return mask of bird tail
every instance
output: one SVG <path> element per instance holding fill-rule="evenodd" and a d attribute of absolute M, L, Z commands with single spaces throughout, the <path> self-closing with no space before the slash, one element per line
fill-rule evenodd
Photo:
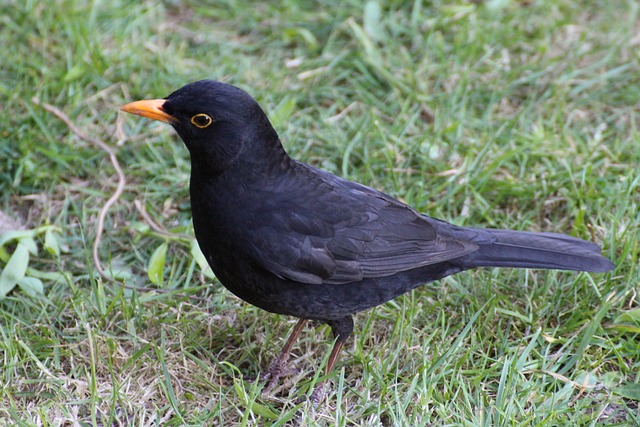
<path fill-rule="evenodd" d="M 478 250 L 460 259 L 465 268 L 482 267 L 500 267 L 567 270 L 597 272 L 605 272 L 613 269 L 615 265 L 606 258 L 600 255 L 600 247 L 594 243 L 573 237 L 561 234 L 542 232 L 527 232 L 507 230 L 490 229 L 456 228 L 466 234 L 468 238 L 478 245 Z"/>

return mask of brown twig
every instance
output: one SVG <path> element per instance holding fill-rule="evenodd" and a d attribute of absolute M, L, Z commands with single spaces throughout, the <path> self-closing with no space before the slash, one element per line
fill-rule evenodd
<path fill-rule="evenodd" d="M 81 139 L 88 143 L 95 145 L 107 153 L 118 177 L 116 189 L 113 194 L 99 211 L 98 221 L 96 229 L 96 236 L 92 250 L 92 258 L 95 268 L 104 279 L 110 282 L 120 284 L 128 289 L 134 289 L 140 291 L 145 291 L 163 293 L 167 293 L 171 290 L 131 286 L 116 280 L 107 274 L 102 267 L 99 255 L 99 248 L 101 243 L 105 220 L 107 214 L 112 205 L 116 202 L 123 192 L 126 184 L 126 177 L 118 161 L 115 153 L 108 144 L 99 139 L 91 137 L 85 133 L 73 123 L 67 115 L 55 106 L 42 102 L 37 98 L 33 98 L 32 103 L 39 105 L 56 116 L 75 134 Z M 155 223 L 137 202 L 136 206 L 141 213 L 143 217 L 153 229 L 163 234 L 170 234 Z M 118 129 L 119 139 L 118 146 L 124 140 L 125 136 L 121 128 Z M 189 297 L 199 300 L 205 300 L 202 298 L 193 296 Z"/>
<path fill-rule="evenodd" d="M 96 138 L 91 137 L 85 133 L 73 123 L 67 115 L 55 106 L 42 102 L 35 97 L 32 101 L 36 104 L 41 106 L 46 110 L 52 113 L 67 125 L 67 127 L 81 139 L 100 148 L 107 153 L 118 177 L 116 189 L 112 196 L 106 202 L 99 212 L 98 221 L 96 229 L 96 237 L 93 244 L 92 253 L 93 262 L 96 269 L 103 278 L 111 282 L 118 283 L 115 279 L 108 275 L 106 273 L 102 267 L 99 256 L 99 247 L 101 242 L 104 229 L 104 224 L 107 213 L 110 208 L 118 199 L 122 193 L 126 184 L 126 178 L 121 168 L 114 151 L 104 142 Z"/>

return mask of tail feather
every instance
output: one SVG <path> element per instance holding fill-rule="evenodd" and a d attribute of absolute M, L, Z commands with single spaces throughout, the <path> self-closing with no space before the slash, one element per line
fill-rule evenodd
<path fill-rule="evenodd" d="M 529 232 L 489 229 L 457 228 L 464 231 L 465 237 L 478 245 L 478 250 L 460 259 L 466 268 L 475 267 L 502 267 L 567 270 L 595 272 L 605 272 L 613 269 L 615 265 L 606 258 L 600 255 L 600 247 L 594 243 L 566 235 L 542 232 Z"/>

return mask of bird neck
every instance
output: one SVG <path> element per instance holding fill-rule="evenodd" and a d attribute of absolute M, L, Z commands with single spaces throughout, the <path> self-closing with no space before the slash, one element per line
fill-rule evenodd
<path fill-rule="evenodd" d="M 227 179 L 235 177 L 246 184 L 253 182 L 266 181 L 277 178 L 290 169 L 293 161 L 285 150 L 277 134 L 267 121 L 265 126 L 242 135 L 236 135 L 235 141 L 231 143 L 229 135 L 226 136 L 228 152 L 198 153 L 191 152 L 192 176 L 192 184 L 199 183 L 205 185 L 224 176 Z M 214 143 L 207 145 L 209 147 L 215 147 Z"/>

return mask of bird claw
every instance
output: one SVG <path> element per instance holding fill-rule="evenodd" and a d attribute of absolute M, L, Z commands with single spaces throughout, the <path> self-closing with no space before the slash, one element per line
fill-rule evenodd
<path fill-rule="evenodd" d="M 292 371 L 291 369 L 286 367 L 286 363 L 282 363 L 280 360 L 276 360 L 267 370 L 262 376 L 262 380 L 266 381 L 266 386 L 261 393 L 266 394 L 271 392 L 277 385 L 281 377 L 289 375 Z"/>
<path fill-rule="evenodd" d="M 290 356 L 291 349 L 306 322 L 306 319 L 300 319 L 291 333 L 281 352 L 273 363 L 264 374 L 262 378 L 268 381 L 264 390 L 263 389 L 263 394 L 267 394 L 273 390 L 282 376 L 287 375 L 292 371 L 286 367 Z"/>
<path fill-rule="evenodd" d="M 323 381 L 316 385 L 316 386 L 309 397 L 309 401 L 312 403 L 314 408 L 317 408 L 320 403 L 324 400 L 325 396 L 325 382 Z"/>

